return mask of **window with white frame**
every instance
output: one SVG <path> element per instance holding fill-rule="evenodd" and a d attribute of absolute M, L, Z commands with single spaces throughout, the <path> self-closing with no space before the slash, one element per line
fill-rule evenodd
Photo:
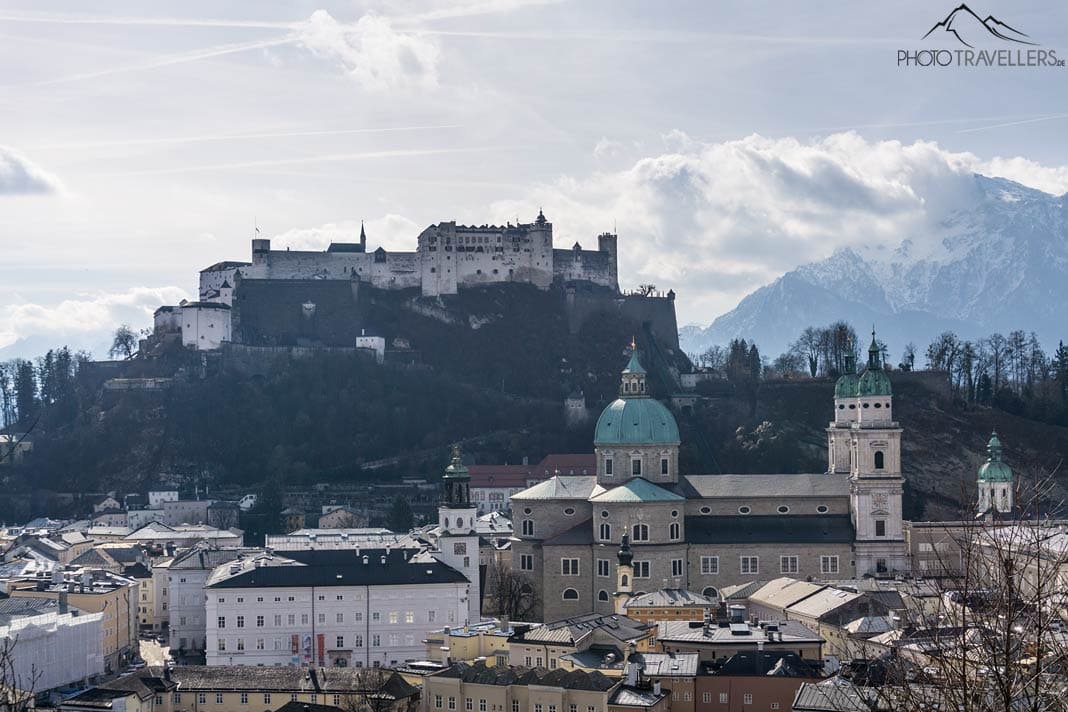
<path fill-rule="evenodd" d="M 755 556 L 740 556 L 740 573 L 744 575 L 759 573 L 759 557 Z"/>
<path fill-rule="evenodd" d="M 824 574 L 835 574 L 839 573 L 839 557 L 836 555 L 825 555 L 820 557 L 821 573 Z"/>
<path fill-rule="evenodd" d="M 579 565 L 579 558 L 561 558 L 561 575 L 566 576 L 580 576 Z"/>
<path fill-rule="evenodd" d="M 632 466 L 632 476 L 638 477 L 642 475 L 642 460 L 639 458 L 632 458 L 631 464 Z"/>
<path fill-rule="evenodd" d="M 531 520 L 522 520 L 521 527 L 522 535 L 527 536 L 534 536 L 534 522 Z"/>
<path fill-rule="evenodd" d="M 684 559 L 672 559 L 671 562 L 672 577 L 679 577 L 683 576 L 684 572 Z"/>
<path fill-rule="evenodd" d="M 672 540 L 679 540 L 681 537 L 681 528 L 679 522 L 672 522 L 669 526 L 669 538 Z"/>
<path fill-rule="evenodd" d="M 611 541 L 611 525 L 606 522 L 602 522 L 599 527 L 599 537 L 601 541 Z"/>
<path fill-rule="evenodd" d="M 533 556 L 529 554 L 520 554 L 520 570 L 531 571 L 534 569 L 533 563 Z"/>
<path fill-rule="evenodd" d="M 633 561 L 632 564 L 634 578 L 650 578 L 650 561 Z"/>
<path fill-rule="evenodd" d="M 649 541 L 649 526 L 646 524 L 635 524 L 632 528 L 632 537 L 635 542 L 642 541 Z"/>
<path fill-rule="evenodd" d="M 749 705 L 753 704 L 753 697 L 752 693 L 743 693 L 743 705 Z"/>
<path fill-rule="evenodd" d="M 701 573 L 704 575 L 715 575 L 719 573 L 719 556 L 702 556 L 700 560 L 701 564 Z"/>
<path fill-rule="evenodd" d="M 780 572 L 786 574 L 796 574 L 798 571 L 798 556 L 780 556 Z"/>
<path fill-rule="evenodd" d="M 604 460 L 604 471 L 605 475 L 609 477 L 613 475 L 613 459 L 610 457 L 606 457 Z"/>
<path fill-rule="evenodd" d="M 601 577 L 606 577 L 610 576 L 610 561 L 607 559 L 597 559 L 597 575 Z"/>

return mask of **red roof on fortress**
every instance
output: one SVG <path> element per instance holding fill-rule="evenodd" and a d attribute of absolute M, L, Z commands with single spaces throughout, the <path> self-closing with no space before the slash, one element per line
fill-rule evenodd
<path fill-rule="evenodd" d="M 596 475 L 596 457 L 592 452 L 581 454 L 549 454 L 541 462 L 530 465 L 472 465 L 468 467 L 471 487 L 523 487 L 533 483 L 542 481 L 556 475 Z"/>

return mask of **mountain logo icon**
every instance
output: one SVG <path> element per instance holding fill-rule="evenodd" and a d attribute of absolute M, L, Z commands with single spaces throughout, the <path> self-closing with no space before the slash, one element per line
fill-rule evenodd
<path fill-rule="evenodd" d="M 942 20 L 936 23 L 921 39 L 925 39 L 938 31 L 949 33 L 962 44 L 968 47 L 973 47 L 975 42 L 992 37 L 1002 41 L 1035 46 L 1039 45 L 1031 40 L 1028 35 L 1014 28 L 991 15 L 983 19 L 964 3 L 963 3 L 954 9 Z"/>

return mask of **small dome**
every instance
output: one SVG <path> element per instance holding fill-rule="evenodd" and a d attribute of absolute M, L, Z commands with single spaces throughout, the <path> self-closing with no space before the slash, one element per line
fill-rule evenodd
<path fill-rule="evenodd" d="M 980 466 L 978 473 L 978 480 L 988 482 L 1012 482 L 1012 470 L 1001 459 L 1002 444 L 994 430 L 987 446 L 988 452 L 988 460 Z"/>
<path fill-rule="evenodd" d="M 680 436 L 675 418 L 665 406 L 656 399 L 648 397 L 638 398 L 619 398 L 607 406 L 598 419 L 595 430 L 594 441 L 596 445 L 627 444 L 653 444 L 680 443 Z"/>
<path fill-rule="evenodd" d="M 846 398 L 855 397 L 857 393 L 858 379 L 856 373 L 846 373 L 839 377 L 835 385 L 834 398 Z"/>
<path fill-rule="evenodd" d="M 857 379 L 857 383 L 855 395 L 863 397 L 866 396 L 890 396 L 892 393 L 891 383 L 888 375 L 882 368 L 868 368 Z"/>

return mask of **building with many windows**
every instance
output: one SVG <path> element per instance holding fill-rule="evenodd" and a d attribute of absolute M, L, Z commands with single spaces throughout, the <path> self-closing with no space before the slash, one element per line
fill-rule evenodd
<path fill-rule="evenodd" d="M 835 386 L 834 418 L 827 429 L 828 471 L 810 474 L 684 475 L 679 470 L 680 431 L 670 410 L 648 394 L 645 370 L 634 351 L 622 374 L 619 398 L 603 409 L 595 428 L 596 475 L 558 475 L 511 496 L 514 568 L 529 578 L 542 605 L 534 619 L 555 620 L 591 612 L 612 613 L 616 607 L 619 566 L 616 552 L 624 533 L 630 539 L 632 576 L 626 591 L 634 596 L 660 589 L 686 589 L 714 598 L 720 587 L 783 575 L 799 578 L 830 579 L 890 575 L 908 570 L 902 523 L 901 427 L 893 420 L 891 386 L 873 335 L 867 366 L 859 375 L 852 364 Z"/>
<path fill-rule="evenodd" d="M 264 552 L 218 567 L 206 581 L 206 661 L 208 665 L 309 665 L 317 667 L 389 667 L 424 655 L 425 632 L 441 624 L 465 623 L 468 619 L 468 580 L 462 573 L 417 549 L 308 550 L 288 552 Z"/>

